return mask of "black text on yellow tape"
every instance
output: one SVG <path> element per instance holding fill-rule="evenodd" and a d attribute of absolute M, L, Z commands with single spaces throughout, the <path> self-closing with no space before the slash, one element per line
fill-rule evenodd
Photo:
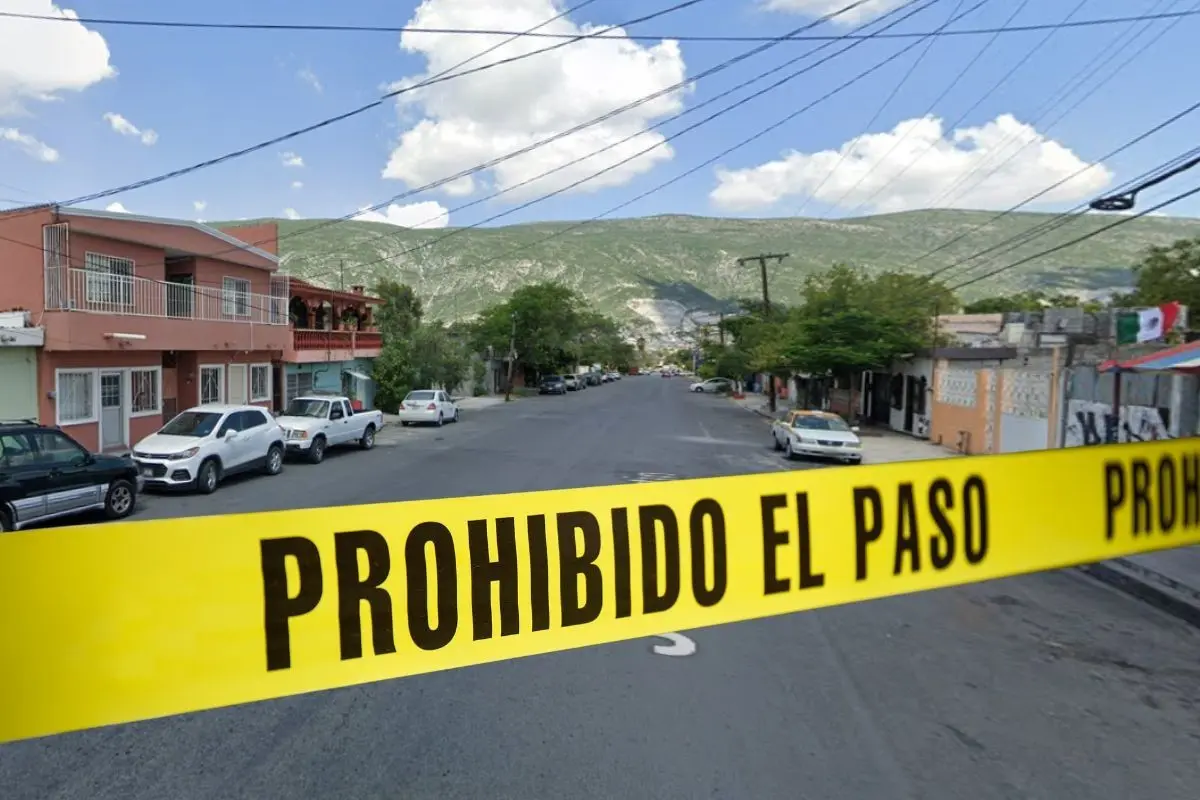
<path fill-rule="evenodd" d="M 0 536 L 0 742 L 143 719 L 996 578 L 1200 542 L 1200 442 L 1184 441 L 545 492 L 30 531 Z"/>

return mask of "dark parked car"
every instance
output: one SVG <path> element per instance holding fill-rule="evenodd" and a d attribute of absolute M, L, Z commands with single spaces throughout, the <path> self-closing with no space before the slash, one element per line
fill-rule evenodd
<path fill-rule="evenodd" d="M 32 420 L 0 422 L 0 531 L 15 531 L 34 524 L 95 510 L 102 510 L 110 520 L 128 517 L 134 510 L 142 480 L 131 457 L 93 454 L 59 429 L 41 425 Z"/>
<path fill-rule="evenodd" d="M 565 395 L 567 392 L 567 386 L 562 376 L 554 375 L 544 377 L 539 386 L 539 394 L 561 394 Z"/>

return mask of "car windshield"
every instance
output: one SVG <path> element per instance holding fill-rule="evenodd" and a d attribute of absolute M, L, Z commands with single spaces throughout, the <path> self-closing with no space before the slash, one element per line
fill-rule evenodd
<path fill-rule="evenodd" d="M 844 432 L 850 429 L 843 420 L 837 417 L 811 416 L 797 416 L 793 422 L 793 427 L 806 430 L 833 431 Z"/>
<path fill-rule="evenodd" d="M 223 415 L 215 412 L 205 412 L 187 411 L 176 416 L 159 431 L 160 434 L 176 436 L 186 436 L 199 438 L 208 436 L 215 430 Z"/>
<path fill-rule="evenodd" d="M 410 392 L 404 400 L 413 402 L 422 401 L 432 401 L 434 398 L 434 392 L 430 391 L 417 391 L 415 392 Z"/>
<path fill-rule="evenodd" d="M 560 376 L 554 375 L 544 378 L 544 382 L 548 383 L 552 383 L 559 382 L 563 380 Z"/>
<path fill-rule="evenodd" d="M 328 411 L 329 405 L 328 401 L 310 398 L 298 398 L 289 403 L 284 416 L 301 417 L 324 418 L 328 416 Z"/>

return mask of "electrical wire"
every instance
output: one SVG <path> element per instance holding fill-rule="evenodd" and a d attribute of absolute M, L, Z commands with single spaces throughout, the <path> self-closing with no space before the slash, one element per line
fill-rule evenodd
<path fill-rule="evenodd" d="M 389 99 L 447 81 L 478 73 L 558 49 L 587 37 L 581 36 L 549 46 L 458 72 L 444 71 L 430 78 L 390 91 L 370 103 L 235 151 L 149 178 L 53 204 L 63 206 L 80 205 L 160 183 L 233 160 L 274 146 L 346 120 L 381 106 Z M 607 30 L 636 24 L 663 16 L 706 1 L 702 0 L 685 0 L 670 7 L 607 28 Z M 48 203 L 5 212 L 9 216 L 18 216 L 44 209 Z M 596 0 L 585 1 L 536 27 L 549 23 Z M 464 64 L 483 54 L 479 54 L 459 63 Z M 490 52 L 501 45 L 496 45 L 484 52 Z M 854 7 L 866 0 L 858 0 Z"/>
<path fill-rule="evenodd" d="M 1024 66 L 1056 35 L 1057 30 L 1050 30 L 997 81 L 993 84 L 945 129 L 951 132 L 957 130 L 958 126 L 977 108 L 990 97 Z M 856 204 L 846 215 L 852 217 L 858 210 L 870 205 L 881 193 L 894 184 L 934 148 L 935 142 L 931 141 L 928 146 L 864 200 Z M 1089 0 L 1082 0 L 1065 16 L 1064 21 L 1068 21 L 1086 5 Z M 995 41 L 994 37 L 989 40 L 985 49 Z M 1018 12 L 1025 6 L 1027 0 L 1023 0 Z M 913 130 L 911 126 L 905 135 Z M 972 64 L 978 60 L 973 58 Z"/>
<path fill-rule="evenodd" d="M 174 21 L 54 16 L 0 11 L 0 17 L 50 22 L 69 22 L 90 25 L 206 30 L 237 30 L 246 31 L 422 34 L 484 36 L 513 36 L 527 38 L 576 39 L 576 35 L 527 31 L 401 26 L 251 23 L 211 23 L 192 21 Z M 1200 14 L 1200 10 L 1103 18 L 1055 23 L 1032 24 L 1014 27 L 996 27 L 928 32 L 898 32 L 871 38 L 890 39 L 984 35 L 996 33 L 1012 33 L 1115 25 L 1138 21 L 1180 18 Z M 644 34 L 637 35 L 629 34 L 613 35 L 603 32 L 585 34 L 582 38 L 642 41 L 660 41 L 666 39 L 682 42 L 772 42 L 776 37 L 758 36 Z M 844 38 L 836 35 L 805 35 L 787 38 L 792 41 L 829 41 Z"/>
<path fill-rule="evenodd" d="M 662 190 L 695 173 L 784 125 L 901 57 L 922 43 L 916 40 L 890 56 L 861 72 L 807 104 L 769 125 L 764 126 L 755 133 L 681 173 L 591 218 L 570 224 L 546 236 L 476 263 L 477 268 L 554 239 L 592 223 Z M 978 0 L 975 4 L 960 14 L 959 18 L 970 15 L 989 0 Z M 360 268 L 392 260 L 393 256 L 356 266 Z M 456 229 L 440 239 L 444 239 L 464 229 Z"/>
<path fill-rule="evenodd" d="M 377 211 L 393 203 L 437 188 L 496 166 L 613 118 L 656 99 L 670 94 L 729 68 L 743 61 L 776 47 L 789 36 L 811 29 L 849 12 L 872 0 L 855 0 L 844 7 L 798 27 L 779 37 L 729 58 L 690 77 L 656 91 L 592 119 L 551 135 L 518 149 L 421 186 L 405 190 L 380 202 L 273 239 L 246 243 L 255 247 L 266 244 L 277 244 L 283 240 L 294 236 L 307 235 L 324 228 L 357 218 L 370 211 Z M 279 142 L 297 133 L 293 132 L 265 143 L 205 162 L 211 165 Z M 60 203 L 55 205 L 75 205 L 126 191 L 126 187 Z M 41 204 L 24 211 L 12 210 L 4 212 L 7 218 L 44 209 L 50 204 Z M 237 247 L 204 254 L 208 257 L 215 257 L 242 249 Z M 167 178 L 160 176 L 139 183 L 135 188 Z M 342 119 L 358 113 L 361 109 L 329 119 Z M 311 130 L 331 122 L 327 120 L 304 130 Z M 193 168 L 184 168 L 169 175 L 183 174 Z M 901 9 L 918 1 L 910 0 Z M 688 0 L 687 6 L 700 0 Z M 655 14 L 667 13 L 669 9 Z"/>
<path fill-rule="evenodd" d="M 650 150 L 667 143 L 672 139 L 684 134 L 748 102 L 769 92 L 800 75 L 812 69 L 853 48 L 861 45 L 863 40 L 854 40 L 846 47 L 834 54 L 810 66 L 797 71 L 761 90 L 721 110 L 652 146 L 603 170 L 591 174 L 580 180 L 549 195 L 544 196 L 510 209 L 474 224 L 472 228 L 515 212 L 538 202 L 542 201 L 595 178 L 644 154 Z M 698 105 L 676 115 L 673 119 L 679 118 L 685 114 L 693 112 L 747 85 L 756 82 L 766 76 L 782 70 L 791 64 L 807 58 L 834 44 L 830 42 L 822 45 L 810 52 L 768 70 L 751 79 L 720 94 Z M 570 165 L 565 164 L 558 167 L 486 197 L 475 200 L 451 211 L 456 211 L 488 200 L 514 190 L 525 184 L 531 183 Z M 941 0 L 925 0 L 924 4 L 901 16 L 879 30 L 885 31 L 931 6 Z M 427 246 L 432 246 L 449 237 L 465 231 L 470 228 L 457 228 L 431 242 L 381 260 L 386 261 L 401 257 L 415 250 Z M 856 29 L 861 30 L 876 24 L 917 4 L 919 0 L 910 0 L 904 5 L 896 8 L 879 18 Z M 307 234 L 321 227 L 336 224 L 359 215 L 361 211 L 343 218 L 324 221 L 315 226 L 305 228 L 291 235 Z M 602 150 L 587 154 L 578 159 L 574 163 L 588 159 L 599 153 L 616 146 L 621 142 L 617 142 Z M 241 247 L 234 247 L 215 253 L 208 253 L 206 257 L 213 257 L 222 253 L 241 251 Z M 307 276 L 306 280 L 320 280 L 334 273 L 328 273 L 323 275 L 315 275 Z M 33 248 L 42 249 L 37 246 L 8 239 L 8 240 Z M 625 139 L 627 140 L 642 135 L 641 131 Z M 921 42 L 914 43 L 905 49 L 911 49 Z M 672 119 L 666 119 L 661 124 L 667 124 Z M 981 0 L 976 8 L 987 0 Z M 959 18 L 967 15 L 962 13 Z M 276 239 L 289 238 L 285 236 Z M 7 239 L 1 235 L 0 239 Z M 426 222 L 431 221 L 436 218 L 432 218 Z"/>
<path fill-rule="evenodd" d="M 1136 25 L 1118 34 L 1111 43 L 1100 50 L 1094 58 L 1064 84 L 1065 91 L 1055 93 L 1034 116 L 1029 126 L 1048 134 L 1065 118 L 1121 72 L 1132 62 L 1140 57 L 1178 24 L 1178 18 L 1168 24 L 1119 64 L 1113 66 L 1115 56 L 1132 45 L 1153 26 L 1149 23 L 1135 31 Z M 931 204 L 932 208 L 950 205 L 951 199 L 963 184 L 986 165 L 993 156 L 1004 151 L 1016 138 L 1017 134 L 1013 133 L 991 154 L 969 171 L 958 178 Z M 1108 74 L 1065 108 L 1046 125 L 1042 127 L 1042 120 L 1060 103 L 1084 85 L 1105 67 L 1109 67 Z M 1028 139 L 992 168 L 969 189 L 964 189 L 963 193 L 979 187 L 1034 143 L 1037 139 Z M 1200 1 L 1194 7 L 1200 11 Z M 1128 40 L 1118 44 L 1127 35 Z"/>
<path fill-rule="evenodd" d="M 1105 232 L 1157 211 L 1200 193 L 1200 185 L 1192 189 L 1181 193 L 1135 214 L 1124 215 L 1115 221 L 1096 230 L 1087 233 L 1067 242 L 1060 244 L 965 281 L 956 284 L 948 288 L 952 291 L 957 291 L 965 287 L 994 276 L 1000 273 L 1067 248 Z"/>
<path fill-rule="evenodd" d="M 936 40 L 932 33 L 924 48 L 919 53 L 862 129 L 867 132 L 873 130 L 875 124 L 909 80 L 929 53 Z M 812 199 L 817 196 L 842 165 L 850 148 L 839 149 L 837 160 L 825 176 L 806 196 L 800 207 L 790 216 L 801 217 Z M 966 0 L 959 0 L 946 22 L 934 32 L 941 31 L 950 25 Z"/>

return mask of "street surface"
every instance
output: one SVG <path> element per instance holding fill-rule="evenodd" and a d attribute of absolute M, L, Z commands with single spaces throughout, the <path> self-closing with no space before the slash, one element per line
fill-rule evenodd
<path fill-rule="evenodd" d="M 8 800 L 356 798 L 812 798 L 816 800 L 998 800 L 1007 798 L 1194 800 L 1200 793 L 1200 634 L 1181 622 L 1071 570 L 703 630 L 683 631 L 695 651 L 663 639 L 640 640 L 0 747 L 0 795 Z M 476 412 L 440 429 L 390 429 L 373 452 L 332 451 L 322 465 L 289 464 L 281 477 L 233 480 L 211 497 L 148 497 L 137 519 L 534 490 L 790 468 L 771 449 L 765 421 L 723 398 L 687 394 L 687 380 L 644 376 L 560 397 L 535 397 Z"/>

